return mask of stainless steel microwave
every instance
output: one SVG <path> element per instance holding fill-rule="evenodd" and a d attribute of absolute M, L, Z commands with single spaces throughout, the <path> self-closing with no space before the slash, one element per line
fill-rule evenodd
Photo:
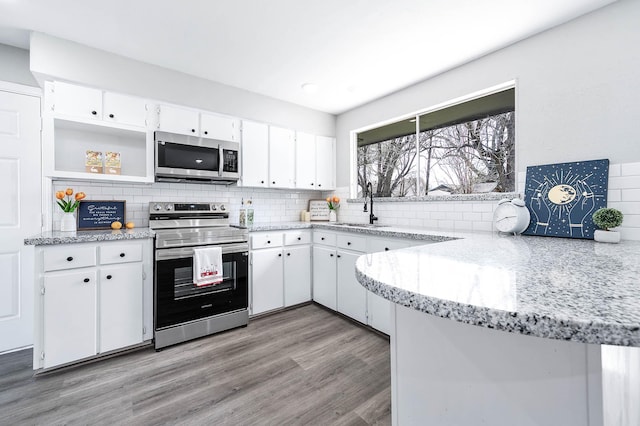
<path fill-rule="evenodd" d="M 232 184 L 240 178 L 240 144 L 236 142 L 224 141 L 157 131 L 154 135 L 155 143 L 155 181 L 212 183 L 225 184 Z"/>

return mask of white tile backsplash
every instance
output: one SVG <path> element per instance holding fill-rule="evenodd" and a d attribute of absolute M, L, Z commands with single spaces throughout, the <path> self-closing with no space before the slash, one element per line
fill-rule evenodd
<path fill-rule="evenodd" d="M 335 191 L 319 193 L 314 191 L 280 190 L 199 184 L 169 183 L 140 184 L 128 183 L 70 181 L 54 181 L 53 192 L 69 187 L 86 193 L 89 199 L 112 200 L 126 200 L 127 220 L 133 220 L 139 228 L 148 226 L 148 204 L 153 201 L 187 202 L 192 201 L 225 203 L 229 209 L 231 222 L 237 222 L 241 199 L 252 199 L 256 224 L 299 220 L 301 210 L 307 210 L 309 199 L 321 199 L 331 195 L 338 195 L 342 200 L 338 213 L 338 220 L 345 222 L 368 223 L 369 213 L 363 211 L 363 201 L 348 203 L 344 200 L 350 197 L 346 186 Z M 446 230 L 492 230 L 493 210 L 498 202 L 492 200 L 486 201 L 459 201 L 376 202 L 374 208 L 379 224 L 398 226 L 417 226 Z M 626 220 L 619 229 L 623 239 L 640 240 L 640 163 L 610 164 L 608 204 L 622 211 Z M 61 215 L 60 209 L 54 204 L 53 228 L 57 229 Z M 518 175 L 518 187 L 521 193 L 524 187 L 525 173 L 521 171 Z"/>
<path fill-rule="evenodd" d="M 208 202 L 225 203 L 229 210 L 231 223 L 237 223 L 241 201 L 251 199 L 256 223 L 263 222 L 268 223 L 286 221 L 297 221 L 300 217 L 300 211 L 308 209 L 308 199 L 318 199 L 323 198 L 320 193 L 313 191 L 281 190 L 256 188 L 239 188 L 235 186 L 227 186 L 200 184 L 163 183 L 145 184 L 133 184 L 125 183 L 121 184 L 109 182 L 93 182 L 66 180 L 53 181 L 53 192 L 71 187 L 75 192 L 82 191 L 86 193 L 89 200 L 126 200 L 126 220 L 135 222 L 137 227 L 148 227 L 149 202 L 158 201 L 181 202 Z M 61 210 L 53 200 L 53 229 L 58 229 L 61 216 Z"/>

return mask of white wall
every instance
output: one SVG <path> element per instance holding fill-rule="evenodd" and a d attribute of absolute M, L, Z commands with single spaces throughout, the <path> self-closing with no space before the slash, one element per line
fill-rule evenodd
<path fill-rule="evenodd" d="M 37 82 L 31 73 L 29 67 L 29 51 L 11 46 L 0 44 L 0 81 L 4 81 L 31 86 L 38 86 Z"/>
<path fill-rule="evenodd" d="M 95 49 L 76 43 L 35 32 L 30 39 L 31 69 L 38 79 L 60 79 L 98 88 L 201 109 L 282 126 L 319 135 L 335 136 L 335 116 L 239 89 Z M 269 64 L 255 64 L 268 71 Z"/>
<path fill-rule="evenodd" d="M 517 165 L 518 171 L 524 171 L 528 165 L 607 158 L 613 163 L 640 162 L 640 144 L 637 137 L 637 125 L 640 115 L 637 103 L 640 98 L 640 30 L 638 25 L 640 14 L 640 2 L 635 0 L 620 0 L 604 8 L 386 97 L 338 116 L 336 128 L 337 144 L 337 186 L 347 186 L 349 182 L 349 131 L 425 108 L 511 80 L 516 80 L 516 113 Z M 428 54 L 428 50 L 421 49 L 421 54 Z"/>

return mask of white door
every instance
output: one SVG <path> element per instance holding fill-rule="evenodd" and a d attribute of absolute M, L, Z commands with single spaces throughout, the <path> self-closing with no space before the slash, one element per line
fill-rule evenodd
<path fill-rule="evenodd" d="M 295 133 L 293 130 L 270 126 L 269 129 L 269 186 L 275 188 L 293 188 L 295 179 Z"/>
<path fill-rule="evenodd" d="M 240 120 L 235 118 L 221 116 L 210 114 L 200 113 L 200 122 L 201 136 L 203 137 L 227 141 L 238 142 L 240 138 L 239 126 L 240 128 Z"/>
<path fill-rule="evenodd" d="M 99 302 L 99 330 L 100 330 L 98 351 L 102 353 L 141 343 L 143 339 L 143 286 L 142 263 L 134 263 L 130 264 L 105 266 L 100 269 Z"/>
<path fill-rule="evenodd" d="M 311 249 L 309 245 L 301 245 L 303 246 L 285 247 L 284 252 L 284 306 L 291 306 L 297 304 L 306 302 L 311 300 Z"/>
<path fill-rule="evenodd" d="M 305 189 L 316 189 L 316 147 L 315 136 L 313 135 L 301 132 L 297 132 L 296 137 L 296 188 Z"/>
<path fill-rule="evenodd" d="M 268 187 L 268 177 L 269 165 L 268 161 L 269 149 L 269 125 L 247 121 L 242 121 L 242 185 L 246 187 Z"/>
<path fill-rule="evenodd" d="M 0 352 L 26 347 L 33 344 L 33 327 L 34 247 L 23 245 L 23 239 L 41 232 L 41 182 L 40 141 L 40 97 L 0 91 L 0 180 L 4 185 L 3 198 L 4 208 L 0 209 L 0 268 L 2 272 L 0 280 Z"/>
<path fill-rule="evenodd" d="M 314 246 L 313 251 L 313 299 L 314 301 L 334 310 L 336 310 L 336 250 L 331 248 Z"/>
<path fill-rule="evenodd" d="M 362 323 L 366 324 L 367 320 L 366 315 L 366 289 L 356 280 L 355 273 L 355 265 L 357 258 L 362 254 L 342 251 L 337 251 L 337 311 L 338 311 Z"/>
<path fill-rule="evenodd" d="M 335 139 L 322 136 L 316 136 L 316 189 L 320 189 L 327 190 L 335 188 L 335 170 L 334 165 L 335 163 L 334 146 Z"/>
<path fill-rule="evenodd" d="M 200 136 L 199 127 L 199 113 L 194 110 L 187 109 L 165 105 L 160 105 L 159 122 L 159 130 L 167 132 L 190 135 Z"/>
<path fill-rule="evenodd" d="M 97 89 L 88 88 L 60 82 L 56 82 L 54 88 L 54 111 L 59 114 L 88 119 L 94 119 L 98 120 L 102 119 L 102 91 Z"/>
<path fill-rule="evenodd" d="M 284 307 L 283 267 L 282 248 L 274 248 L 252 251 L 252 314 L 254 315 Z"/>
<path fill-rule="evenodd" d="M 97 273 L 95 268 L 85 268 L 70 272 L 53 272 L 47 275 L 44 280 L 43 318 L 44 330 L 43 346 L 44 358 L 43 367 L 47 368 L 92 356 L 97 353 L 97 332 L 96 328 L 97 298 Z"/>
<path fill-rule="evenodd" d="M 104 112 L 103 117 L 104 121 L 143 127 L 147 126 L 147 104 L 145 99 L 107 92 L 104 92 Z"/>

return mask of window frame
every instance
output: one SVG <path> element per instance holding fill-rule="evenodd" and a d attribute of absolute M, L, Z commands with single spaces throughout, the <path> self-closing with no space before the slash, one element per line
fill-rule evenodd
<path fill-rule="evenodd" d="M 415 127 L 416 135 L 420 133 L 420 116 L 444 109 L 510 89 L 516 89 L 517 80 L 511 80 L 506 82 L 493 86 L 465 95 L 436 104 L 410 113 L 401 115 L 356 129 L 350 131 L 349 139 L 350 143 L 350 154 L 349 189 L 350 198 L 356 199 L 358 195 L 358 183 L 357 178 L 358 168 L 357 164 L 358 138 L 357 134 L 405 120 L 415 119 Z M 421 195 L 422 191 L 420 183 L 420 179 L 417 179 L 417 193 Z M 518 114 L 515 114 L 515 120 L 516 134 L 518 134 Z M 420 171 L 420 157 L 418 154 L 417 158 L 416 169 Z M 425 196 L 411 197 L 404 197 L 410 199 L 421 200 Z M 419 138 L 416 136 L 416 149 L 419 149 Z M 516 149 L 516 165 L 515 169 L 517 173 L 518 158 Z M 517 90 L 515 90 L 515 103 L 517 106 Z M 383 199 L 395 197 L 380 197 Z M 516 180 L 516 193 L 517 191 L 517 178 Z M 438 197 L 440 201 L 443 197 Z"/>

